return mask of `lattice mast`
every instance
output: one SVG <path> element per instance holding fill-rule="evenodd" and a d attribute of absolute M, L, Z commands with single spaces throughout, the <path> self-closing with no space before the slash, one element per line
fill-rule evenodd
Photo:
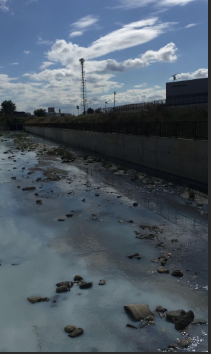
<path fill-rule="evenodd" d="M 85 76 L 84 65 L 85 59 L 81 58 L 82 59 L 79 59 L 80 64 L 81 63 L 82 72 L 81 83 L 82 101 L 82 113 L 85 114 L 86 114 L 87 110 L 87 101 L 86 84 Z"/>

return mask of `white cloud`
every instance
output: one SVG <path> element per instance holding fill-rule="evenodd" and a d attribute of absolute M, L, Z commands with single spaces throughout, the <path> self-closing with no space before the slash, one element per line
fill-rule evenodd
<path fill-rule="evenodd" d="M 53 43 L 54 42 L 47 40 L 43 40 L 40 36 L 37 41 L 37 45 L 52 45 Z"/>
<path fill-rule="evenodd" d="M 9 10 L 9 8 L 6 4 L 8 0 L 0 0 L 0 10 L 4 12 L 10 11 Z"/>
<path fill-rule="evenodd" d="M 25 55 L 26 54 L 30 54 L 30 51 L 24 50 Z"/>
<path fill-rule="evenodd" d="M 144 84 L 135 85 L 134 88 L 139 88 L 148 86 L 147 85 L 147 83 L 142 83 Z"/>
<path fill-rule="evenodd" d="M 54 63 L 50 62 L 48 62 L 44 61 L 40 67 L 41 70 L 43 70 L 52 65 L 54 65 Z"/>
<path fill-rule="evenodd" d="M 19 63 L 15 62 L 13 63 L 9 64 L 11 65 L 19 65 Z"/>
<path fill-rule="evenodd" d="M 80 19 L 76 22 L 72 24 L 73 27 L 78 29 L 81 30 L 87 29 L 89 27 L 93 25 L 99 21 L 97 18 L 92 15 L 88 15 Z"/>
<path fill-rule="evenodd" d="M 193 24 L 190 24 L 186 26 L 185 27 L 185 28 L 189 28 L 193 27 L 197 25 L 196 23 L 191 23 Z"/>
<path fill-rule="evenodd" d="M 69 36 L 71 38 L 79 36 L 82 36 L 84 32 L 85 31 L 73 31 L 75 32 L 71 32 Z"/>
<path fill-rule="evenodd" d="M 176 77 L 177 80 L 188 80 L 202 78 L 207 78 L 208 76 L 208 69 L 204 68 L 200 68 L 202 69 L 199 69 L 195 71 L 190 73 L 191 72 L 177 74 Z M 170 79 L 171 80 L 173 80 L 172 76 Z"/>
<path fill-rule="evenodd" d="M 115 6 L 114 8 L 132 9 L 137 8 L 138 8 L 150 5 L 154 5 L 157 7 L 165 7 L 176 6 L 178 5 L 183 6 L 194 1 L 198 1 L 196 0 L 118 0 L 119 5 Z M 201 0 L 197 0 L 199 1 Z"/>
<path fill-rule="evenodd" d="M 47 52 L 47 56 L 50 61 L 60 62 L 64 65 L 71 65 L 75 62 L 76 63 L 82 56 L 87 60 L 100 57 L 115 51 L 121 50 L 140 45 L 148 42 L 156 38 L 160 35 L 166 31 L 171 27 L 172 23 L 162 23 L 157 20 L 159 19 L 155 17 L 124 25 L 123 27 L 104 36 L 95 41 L 87 48 L 78 46 L 78 45 L 71 42 L 68 43 L 64 40 L 56 40 L 56 41 L 49 52 Z"/>

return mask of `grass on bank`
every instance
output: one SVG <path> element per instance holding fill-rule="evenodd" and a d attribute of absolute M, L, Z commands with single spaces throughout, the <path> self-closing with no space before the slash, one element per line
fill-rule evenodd
<path fill-rule="evenodd" d="M 167 107 L 164 105 L 156 105 L 155 107 L 152 105 L 148 105 L 147 109 L 140 111 L 118 112 L 111 112 L 104 114 L 102 113 L 86 115 L 78 116 L 47 117 L 33 117 L 26 120 L 26 123 L 115 123 L 150 122 L 180 121 L 204 121 L 208 120 L 208 107 L 205 105 L 201 106 L 187 107 L 174 107 Z"/>

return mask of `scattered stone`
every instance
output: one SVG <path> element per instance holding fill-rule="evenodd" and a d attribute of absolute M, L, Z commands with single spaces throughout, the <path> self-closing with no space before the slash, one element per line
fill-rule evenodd
<path fill-rule="evenodd" d="M 168 311 L 167 309 L 162 307 L 163 306 L 157 306 L 155 310 L 157 312 L 159 312 L 164 313 Z"/>
<path fill-rule="evenodd" d="M 83 281 L 83 278 L 79 275 L 75 275 L 74 280 L 75 281 Z"/>
<path fill-rule="evenodd" d="M 99 196 L 99 194 L 95 194 L 95 196 Z"/>
<path fill-rule="evenodd" d="M 175 319 L 175 329 L 179 330 L 183 330 L 192 322 L 193 322 L 195 316 L 194 315 L 193 310 L 192 312 L 191 310 L 186 313 L 181 315 L 176 321 Z"/>
<path fill-rule="evenodd" d="M 36 189 L 36 187 L 32 186 L 30 187 L 26 187 L 21 190 L 25 191 L 31 191 Z"/>
<path fill-rule="evenodd" d="M 20 189 L 20 186 L 17 186 L 18 189 Z"/>
<path fill-rule="evenodd" d="M 73 332 L 68 335 L 69 337 L 73 338 L 77 336 L 82 335 L 84 332 L 85 331 L 81 328 L 76 328 Z"/>
<path fill-rule="evenodd" d="M 94 282 L 90 282 L 88 283 L 83 283 L 79 286 L 81 290 L 82 289 L 87 289 L 92 287 L 93 283 Z"/>
<path fill-rule="evenodd" d="M 83 199 L 82 202 L 86 202 L 86 199 Z"/>
<path fill-rule="evenodd" d="M 190 338 L 186 338 L 188 339 L 180 339 L 180 343 L 181 347 L 186 348 L 192 343 L 192 339 Z"/>
<path fill-rule="evenodd" d="M 65 221 L 65 219 L 64 219 L 60 218 L 62 219 L 58 219 L 59 222 Z"/>
<path fill-rule="evenodd" d="M 97 217 L 92 217 L 92 220 L 97 220 Z"/>
<path fill-rule="evenodd" d="M 146 234 L 142 235 L 137 235 L 136 238 L 141 239 L 152 240 L 157 239 L 157 236 L 153 234 Z"/>
<path fill-rule="evenodd" d="M 165 267 L 161 266 L 161 267 L 157 269 L 157 272 L 162 274 L 163 273 L 169 274 L 167 273 L 169 273 L 169 269 L 168 271 Z"/>
<path fill-rule="evenodd" d="M 61 282 L 56 284 L 57 287 L 61 287 L 66 286 L 64 287 L 71 288 L 73 286 L 73 282 L 69 281 L 64 281 L 66 282 Z"/>
<path fill-rule="evenodd" d="M 130 324 L 125 325 L 130 328 L 137 329 L 139 329 L 135 326 Z"/>
<path fill-rule="evenodd" d="M 193 325 L 203 325 L 207 324 L 207 321 L 206 321 L 202 319 L 197 319 L 194 321 L 190 323 Z"/>
<path fill-rule="evenodd" d="M 36 204 L 42 204 L 42 200 L 38 200 L 37 199 Z"/>
<path fill-rule="evenodd" d="M 73 216 L 73 214 L 67 214 L 67 215 L 65 216 L 69 218 Z"/>
<path fill-rule="evenodd" d="M 71 333 L 75 330 L 76 330 L 77 327 L 73 325 L 67 325 L 64 329 L 66 333 Z"/>
<path fill-rule="evenodd" d="M 136 203 L 133 203 L 133 206 L 136 207 L 138 206 L 138 203 L 134 202 Z"/>
<path fill-rule="evenodd" d="M 178 239 L 172 239 L 171 242 L 174 243 L 178 243 Z"/>
<path fill-rule="evenodd" d="M 124 221 L 123 220 L 119 220 L 120 223 L 124 223 Z"/>
<path fill-rule="evenodd" d="M 179 270 L 174 270 L 171 274 L 172 276 L 179 277 L 183 277 L 183 273 Z"/>
<path fill-rule="evenodd" d="M 148 315 L 150 316 L 146 317 L 146 319 L 148 322 L 153 321 L 154 321 L 154 315 Z"/>
<path fill-rule="evenodd" d="M 105 285 L 106 281 L 105 283 L 105 280 L 100 280 L 99 283 L 99 285 Z"/>
<path fill-rule="evenodd" d="M 127 221 L 130 223 L 131 223 L 135 222 L 132 220 Z"/>
<path fill-rule="evenodd" d="M 202 207 L 203 205 L 203 203 L 197 203 L 197 206 Z"/>
<path fill-rule="evenodd" d="M 174 344 L 170 344 L 168 347 L 168 348 L 173 349 L 178 349 L 178 344 L 176 343 L 172 343 Z"/>
<path fill-rule="evenodd" d="M 56 288 L 56 293 L 61 293 L 70 291 L 69 287 L 65 286 L 60 286 Z"/>
<path fill-rule="evenodd" d="M 149 321 L 148 324 L 151 325 L 155 325 L 155 322 L 153 321 Z"/>
<path fill-rule="evenodd" d="M 135 258 L 140 260 L 143 256 L 139 256 L 141 255 L 138 253 L 134 253 L 136 254 L 129 255 L 128 258 L 130 259 Z"/>
<path fill-rule="evenodd" d="M 44 302 L 47 301 L 48 303 L 49 299 L 50 298 L 44 297 L 30 297 L 32 298 L 28 298 L 28 299 L 32 304 L 40 302 Z"/>
<path fill-rule="evenodd" d="M 184 310 L 180 309 L 181 310 L 171 311 L 167 311 L 166 314 L 166 319 L 171 321 L 174 322 L 174 320 L 178 320 L 180 316 L 186 314 L 186 312 Z"/>
<path fill-rule="evenodd" d="M 16 177 L 11 177 L 11 179 L 16 180 Z"/>
<path fill-rule="evenodd" d="M 136 321 L 141 321 L 139 320 L 144 319 L 150 315 L 153 315 L 153 313 L 150 309 L 148 305 L 149 304 L 129 304 L 124 306 L 124 309 L 130 313 Z"/>

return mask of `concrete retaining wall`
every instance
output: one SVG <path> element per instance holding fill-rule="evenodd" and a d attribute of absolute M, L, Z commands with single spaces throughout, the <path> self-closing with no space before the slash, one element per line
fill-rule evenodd
<path fill-rule="evenodd" d="M 176 176 L 192 180 L 192 181 L 204 184 L 208 184 L 208 142 L 205 140 L 195 140 L 168 138 L 137 136 L 118 134 L 102 133 L 60 129 L 32 127 L 26 126 L 25 130 L 30 133 L 38 135 L 53 140 L 57 142 L 66 144 L 100 153 L 107 156 L 113 157 L 130 162 L 159 171 L 172 174 Z"/>

